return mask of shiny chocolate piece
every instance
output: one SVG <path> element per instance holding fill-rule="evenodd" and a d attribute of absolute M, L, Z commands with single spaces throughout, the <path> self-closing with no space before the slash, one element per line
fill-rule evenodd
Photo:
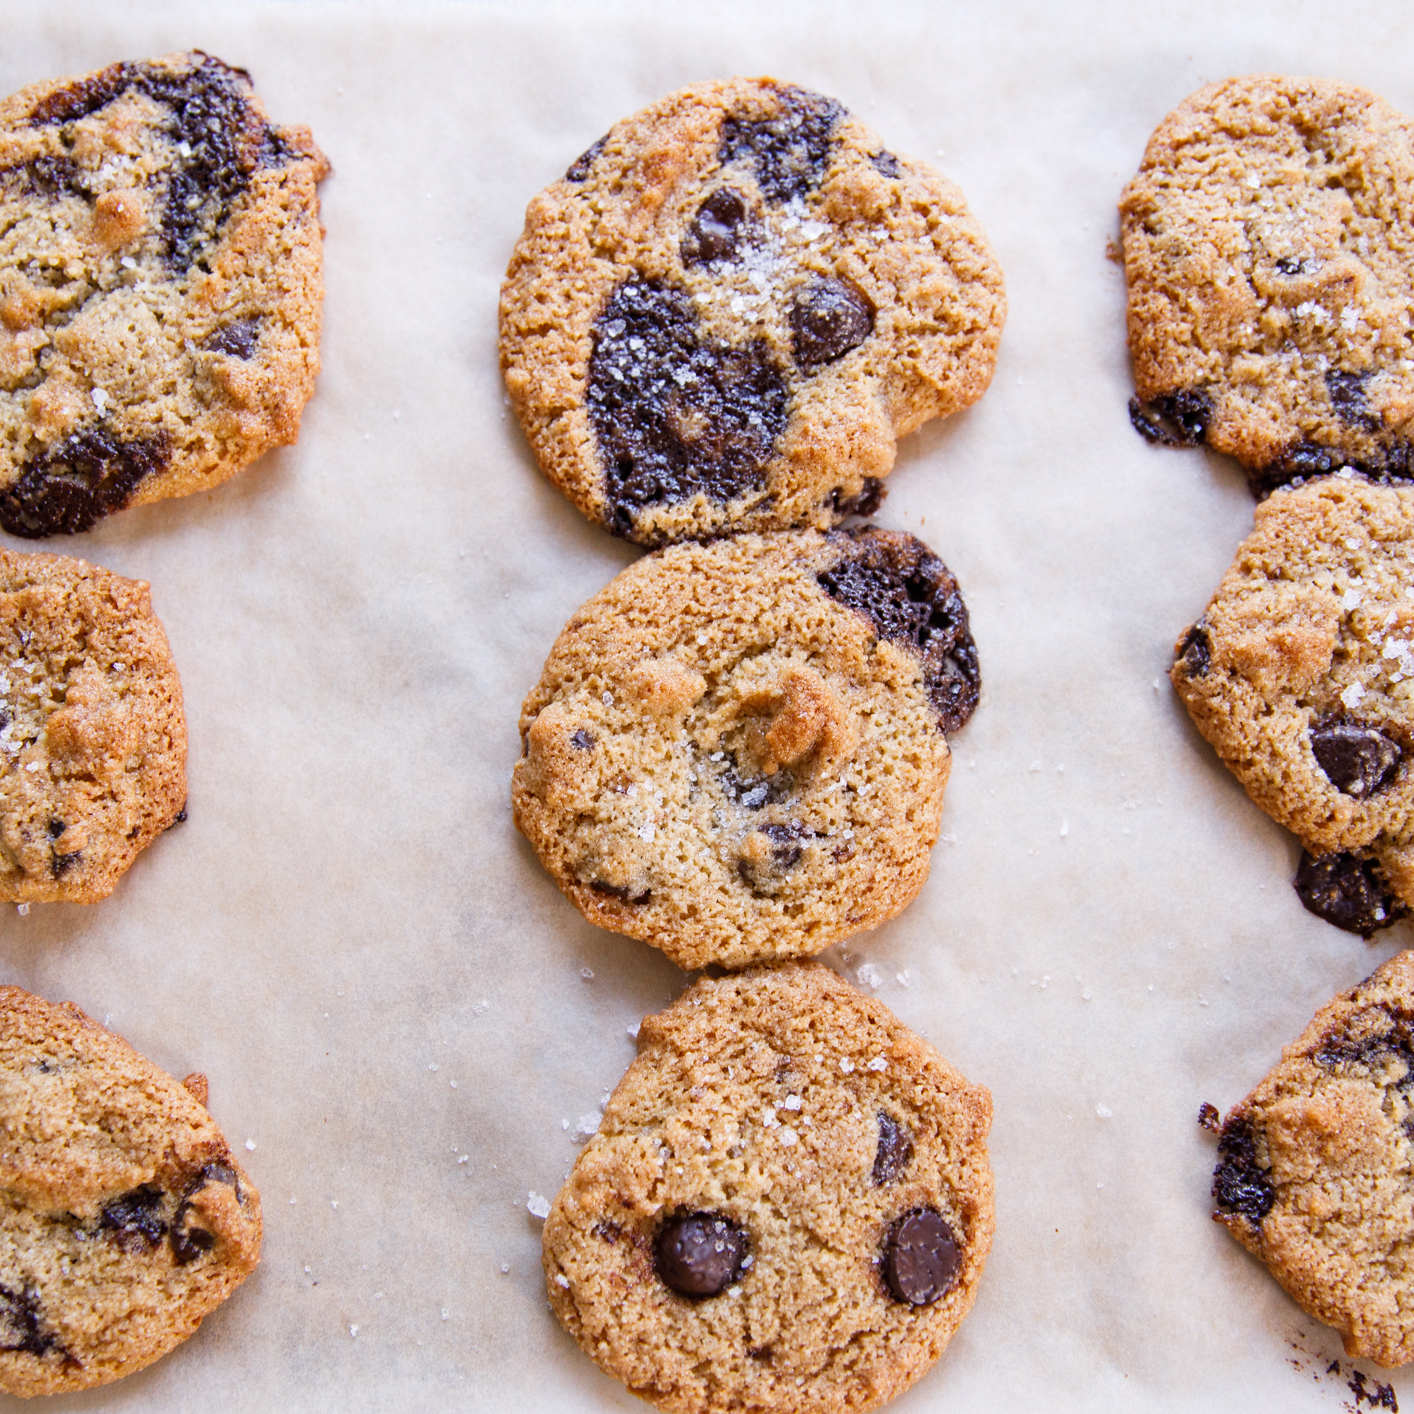
<path fill-rule="evenodd" d="M 871 1184 L 876 1187 L 892 1182 L 904 1172 L 913 1154 L 913 1146 L 911 1134 L 905 1126 L 884 1111 L 879 1111 L 877 1116 L 878 1128 L 878 1138 L 875 1157 L 871 1173 Z"/>
<path fill-rule="evenodd" d="M 885 1242 L 883 1265 L 885 1281 L 896 1300 L 906 1304 L 918 1306 L 930 1304 L 945 1295 L 955 1280 L 961 1265 L 961 1252 L 952 1227 L 934 1208 L 917 1209 L 903 1216 L 893 1225 Z"/>
<path fill-rule="evenodd" d="M 660 1232 L 654 1245 L 658 1273 L 668 1287 L 682 1296 L 702 1298 L 719 1294 L 738 1279 L 749 1250 L 749 1240 L 746 1232 L 729 1219 L 714 1213 L 698 1212 L 672 1219 Z"/>
<path fill-rule="evenodd" d="M 244 360 L 249 360 L 255 351 L 259 326 L 258 319 L 243 319 L 234 321 L 217 329 L 205 339 L 203 346 L 210 351 L 224 354 Z"/>
<path fill-rule="evenodd" d="M 740 118 L 729 114 L 722 123 L 718 157 L 723 167 L 740 160 L 753 168 L 761 191 L 768 201 L 780 204 L 807 197 L 820 187 L 831 160 L 836 127 L 846 112 L 836 100 L 792 86 L 778 86 L 782 101 L 777 112 L 769 118 Z"/>
<path fill-rule="evenodd" d="M 1136 396 L 1129 400 L 1129 413 L 1132 425 L 1151 444 L 1177 447 L 1192 447 L 1202 441 L 1213 412 L 1210 396 L 1202 390 L 1177 390 L 1142 404 Z"/>
<path fill-rule="evenodd" d="M 1358 799 L 1368 798 L 1388 783 L 1402 759 L 1402 748 L 1377 729 L 1352 720 L 1338 719 L 1312 727 L 1309 735 L 1313 753 L 1321 768 L 1334 785 L 1344 793 Z"/>
<path fill-rule="evenodd" d="M 727 186 L 716 189 L 702 204 L 681 243 L 681 255 L 685 265 L 735 259 L 738 252 L 738 245 L 747 216 L 747 204 L 741 193 L 734 188 Z"/>
<path fill-rule="evenodd" d="M 789 315 L 793 336 L 793 355 L 802 368 L 809 370 L 837 360 L 864 342 L 873 331 L 874 308 L 867 296 L 852 282 L 831 277 L 821 277 L 813 280 L 798 294 Z"/>
<path fill-rule="evenodd" d="M 1303 851 L 1294 886 L 1304 907 L 1333 925 L 1368 938 L 1376 931 L 1389 926 L 1407 915 L 1408 911 L 1388 887 L 1374 862 L 1351 853 L 1333 853 L 1316 858 Z"/>
<path fill-rule="evenodd" d="M 15 536 L 32 539 L 85 532 L 104 516 L 127 505 L 140 481 L 166 467 L 168 454 L 166 439 L 160 436 L 124 443 L 97 429 L 72 435 L 28 464 L 16 482 L 0 491 L 0 526 Z"/>
<path fill-rule="evenodd" d="M 1265 1170 L 1257 1163 L 1256 1137 L 1250 1120 L 1245 1114 L 1233 1114 L 1222 1128 L 1218 1149 L 1219 1162 L 1215 1170 L 1212 1192 L 1220 1216 L 1239 1216 L 1258 1228 L 1276 1201 L 1276 1192 Z"/>

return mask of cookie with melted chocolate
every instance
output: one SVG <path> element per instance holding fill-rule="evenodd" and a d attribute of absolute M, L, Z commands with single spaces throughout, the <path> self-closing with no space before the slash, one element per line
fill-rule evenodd
<path fill-rule="evenodd" d="M 926 880 L 951 760 L 946 736 L 962 728 L 978 701 L 981 672 L 958 582 L 939 558 L 911 535 L 868 528 L 855 531 L 787 532 L 668 547 L 633 564 L 573 616 L 522 709 L 523 756 L 513 771 L 515 820 L 561 887 L 590 922 L 649 941 L 686 968 L 805 956 L 900 912 Z"/>
<path fill-rule="evenodd" d="M 196 1074 L 180 1084 L 69 1003 L 57 1006 L 14 987 L 0 988 L 0 1148 L 0 1390 L 25 1397 L 88 1389 L 141 1369 L 180 1343 L 245 1279 L 258 1262 L 262 1230 L 259 1197 L 205 1107 L 206 1077 Z"/>
<path fill-rule="evenodd" d="M 986 1149 L 992 1102 L 887 1010 L 817 963 L 790 963 L 697 982 L 664 1012 L 642 1021 L 637 1058 L 612 1094 L 600 1124 L 554 1203 L 544 1228 L 543 1257 L 550 1303 L 567 1330 L 602 1368 L 642 1397 L 675 1414 L 738 1408 L 808 1414 L 872 1408 L 906 1389 L 935 1362 L 972 1305 L 993 1232 L 993 1187 Z"/>
<path fill-rule="evenodd" d="M 322 240 L 316 184 L 329 169 L 306 129 L 271 126 L 245 72 L 195 50 L 30 86 L 0 102 L 0 212 L 7 234 L 0 279 L 0 528 L 25 539 L 79 533 L 124 506 L 210 489 L 273 446 L 293 442 L 319 366 Z"/>
<path fill-rule="evenodd" d="M 512 402 L 544 472 L 588 517 L 641 544 L 798 526 L 827 527 L 880 500 L 899 435 L 975 403 L 990 380 L 1006 306 L 1001 275 L 985 236 L 955 187 L 921 162 L 895 156 L 836 101 L 774 80 L 736 80 L 685 88 L 618 124 L 532 202 L 501 295 L 501 359 Z"/>

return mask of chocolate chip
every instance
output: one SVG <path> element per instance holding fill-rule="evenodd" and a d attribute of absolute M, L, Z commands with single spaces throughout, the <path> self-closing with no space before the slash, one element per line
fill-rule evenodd
<path fill-rule="evenodd" d="M 616 898 L 623 902 L 634 905 L 639 905 L 649 902 L 652 893 L 646 889 L 635 895 L 627 886 L 618 886 L 597 880 L 589 881 L 589 886 L 593 891 Z"/>
<path fill-rule="evenodd" d="M 9 188 L 17 185 L 22 190 L 52 200 L 70 194 L 90 195 L 89 183 L 83 169 L 71 158 L 51 155 L 37 158 L 0 170 L 0 178 Z"/>
<path fill-rule="evenodd" d="M 1344 793 L 1358 799 L 1367 798 L 1387 784 L 1402 759 L 1402 748 L 1375 728 L 1350 720 L 1338 719 L 1313 726 L 1309 734 L 1312 751 L 1321 768 L 1334 785 Z"/>
<path fill-rule="evenodd" d="M 753 167 L 762 194 L 777 205 L 808 196 L 820 186 L 829 165 L 836 127 L 846 112 L 837 101 L 794 86 L 777 86 L 780 102 L 777 112 L 769 118 L 742 118 L 729 114 L 722 122 L 718 161 L 724 166 L 740 160 Z"/>
<path fill-rule="evenodd" d="M 800 860 L 802 853 L 802 846 L 798 842 L 802 833 L 794 827 L 777 824 L 768 824 L 760 827 L 760 833 L 771 842 L 773 862 L 778 869 L 790 868 Z"/>
<path fill-rule="evenodd" d="M 1149 443 L 1186 448 L 1202 441 L 1213 412 L 1210 396 L 1200 389 L 1175 391 L 1143 403 L 1135 396 L 1129 400 L 1129 412 L 1132 424 Z"/>
<path fill-rule="evenodd" d="M 97 430 L 73 435 L 28 464 L 16 482 L 0 492 L 0 523 L 9 533 L 31 540 L 57 534 L 76 534 L 91 528 L 100 518 L 127 505 L 140 481 L 167 466 L 168 445 L 164 434 L 123 443 Z"/>
<path fill-rule="evenodd" d="M 738 1279 L 749 1251 L 749 1240 L 745 1231 L 734 1222 L 715 1213 L 699 1212 L 672 1219 L 659 1233 L 655 1245 L 657 1270 L 664 1283 L 680 1295 L 697 1298 L 719 1294 Z"/>
<path fill-rule="evenodd" d="M 53 1332 L 45 1329 L 41 1317 L 37 1294 L 31 1291 L 17 1291 L 11 1287 L 0 1286 L 0 1351 L 26 1353 L 41 1357 L 51 1352 L 66 1354 L 65 1348 Z"/>
<path fill-rule="evenodd" d="M 881 507 L 887 495 L 887 488 L 882 478 L 864 477 L 860 491 L 852 497 L 843 496 L 843 488 L 835 488 L 831 496 L 831 503 L 838 518 L 855 515 L 865 517 L 872 515 Z"/>
<path fill-rule="evenodd" d="M 1211 661 L 1211 643 L 1205 623 L 1201 621 L 1189 629 L 1180 642 L 1176 660 L 1184 675 L 1190 679 L 1204 676 L 1208 671 Z"/>
<path fill-rule="evenodd" d="M 649 505 L 681 503 L 701 493 L 718 502 L 729 501 L 764 485 L 765 469 L 785 424 L 788 397 L 785 377 L 762 338 L 737 346 L 709 342 L 700 335 L 693 301 L 680 289 L 636 277 L 619 286 L 595 322 L 586 401 L 603 465 L 612 530 L 628 536 L 638 512 Z"/>
<path fill-rule="evenodd" d="M 789 315 L 793 336 L 793 354 L 800 367 L 810 370 L 836 360 L 864 342 L 873 331 L 874 307 L 862 290 L 851 281 L 826 277 L 813 279 L 796 297 Z"/>
<path fill-rule="evenodd" d="M 1294 276 L 1303 273 L 1306 263 L 1304 259 L 1300 257 L 1287 256 L 1277 259 L 1274 263 L 1277 272 L 1287 276 Z"/>
<path fill-rule="evenodd" d="M 921 658 L 925 681 L 943 732 L 956 732 L 968 721 L 980 695 L 980 671 L 967 611 L 955 579 L 937 556 L 911 534 L 867 528 L 832 532 L 829 538 L 842 552 L 835 564 L 816 578 L 828 595 L 867 618 L 880 637 L 902 642 Z"/>
<path fill-rule="evenodd" d="M 1203 1102 L 1200 1106 L 1198 1114 L 1198 1123 L 1206 1130 L 1213 1132 L 1219 1132 L 1221 1128 L 1220 1113 L 1217 1107 L 1208 1102 Z"/>
<path fill-rule="evenodd" d="M 196 1260 L 214 1247 L 215 1237 L 211 1232 L 203 1228 L 192 1226 L 180 1228 L 173 1226 L 170 1237 L 170 1244 L 174 1259 L 178 1265 L 187 1265 Z"/>
<path fill-rule="evenodd" d="M 173 828 L 177 825 L 186 822 L 188 818 L 187 807 L 185 801 L 183 806 L 166 829 L 169 830 Z"/>
<path fill-rule="evenodd" d="M 894 1181 L 906 1168 L 913 1154 L 913 1144 L 909 1130 L 885 1111 L 879 1111 L 877 1115 L 878 1135 L 876 1151 L 871 1174 L 871 1184 L 877 1187 Z"/>
<path fill-rule="evenodd" d="M 953 1284 L 961 1265 L 961 1253 L 953 1229 L 936 1210 L 930 1207 L 914 1210 L 900 1218 L 891 1228 L 884 1246 L 884 1276 L 890 1290 L 898 1301 L 915 1306 L 930 1304 L 946 1294 Z"/>
<path fill-rule="evenodd" d="M 1354 457 L 1341 450 L 1302 440 L 1289 446 L 1264 467 L 1247 470 L 1249 487 L 1259 499 L 1284 486 L 1294 486 L 1338 472 L 1357 475 L 1376 484 L 1392 485 L 1407 484 L 1414 475 L 1410 445 L 1400 438 L 1384 438 L 1368 457 Z"/>
<path fill-rule="evenodd" d="M 188 1265 L 213 1248 L 215 1241 L 215 1235 L 192 1221 L 193 1205 L 190 1201 L 192 1195 L 211 1183 L 221 1183 L 234 1187 L 238 1202 L 245 1202 L 236 1172 L 225 1163 L 214 1161 L 202 1167 L 187 1185 L 173 1219 L 169 1240 L 174 1259 L 178 1265 Z"/>
<path fill-rule="evenodd" d="M 802 857 L 803 848 L 799 841 L 809 833 L 795 826 L 770 823 L 759 827 L 758 833 L 769 843 L 770 855 L 764 860 L 748 857 L 739 858 L 737 864 L 738 874 L 754 891 L 767 892 L 779 884 L 779 876 L 793 868 Z M 763 783 L 754 789 L 761 792 L 760 804 L 765 805 L 766 787 Z"/>
<path fill-rule="evenodd" d="M 1368 372 L 1355 373 L 1333 369 L 1326 371 L 1325 380 L 1335 413 L 1346 422 L 1371 430 L 1381 427 L 1381 418 L 1368 407 L 1365 394 L 1366 385 L 1372 375 Z"/>
<path fill-rule="evenodd" d="M 1215 1170 L 1212 1191 L 1220 1215 L 1240 1216 L 1257 1228 L 1276 1202 L 1276 1192 L 1266 1171 L 1258 1164 L 1254 1131 L 1250 1119 L 1238 1112 L 1222 1128 L 1218 1148 L 1219 1162 Z"/>
<path fill-rule="evenodd" d="M 872 155 L 869 160 L 879 173 L 887 178 L 896 178 L 900 176 L 900 167 L 897 157 L 892 153 L 886 150 L 882 150 Z"/>
<path fill-rule="evenodd" d="M 570 743 L 573 748 L 579 750 L 592 750 L 595 743 L 591 734 L 583 728 L 579 728 L 570 736 Z"/>
<path fill-rule="evenodd" d="M 163 1196 L 161 1189 L 153 1185 L 143 1185 L 112 1200 L 103 1207 L 99 1219 L 101 1227 L 111 1232 L 118 1243 L 125 1251 L 132 1252 L 156 1245 L 167 1231 L 167 1225 L 162 1219 L 159 1211 Z"/>
<path fill-rule="evenodd" d="M 703 202 L 681 242 L 681 256 L 685 265 L 732 259 L 736 257 L 739 238 L 747 216 L 747 204 L 741 193 L 732 187 L 720 187 Z"/>
<path fill-rule="evenodd" d="M 120 63 L 46 96 L 29 113 L 31 126 L 66 124 L 91 115 L 131 90 L 138 90 L 167 111 L 161 126 L 177 150 L 160 203 L 160 222 L 168 265 L 184 272 L 227 221 L 236 200 L 246 191 L 257 168 L 284 165 L 294 153 L 277 131 L 268 128 L 248 100 L 249 74 L 201 53 L 192 67 L 175 70 L 145 62 Z"/>
<path fill-rule="evenodd" d="M 595 142 L 572 163 L 565 173 L 565 180 L 574 183 L 581 183 L 587 178 L 593 163 L 603 150 L 608 140 L 608 133 Z"/>
<path fill-rule="evenodd" d="M 1376 931 L 1391 925 L 1407 915 L 1408 910 L 1389 889 L 1373 860 L 1364 859 L 1352 853 L 1333 853 L 1315 858 L 1303 850 L 1294 885 L 1304 908 L 1333 925 L 1368 938 Z"/>
<path fill-rule="evenodd" d="M 252 318 L 230 322 L 209 334 L 203 344 L 204 349 L 249 361 L 255 351 L 260 320 Z"/>
<path fill-rule="evenodd" d="M 59 838 L 63 834 L 66 826 L 64 821 L 56 819 L 50 819 L 47 826 L 47 832 L 51 840 Z"/>

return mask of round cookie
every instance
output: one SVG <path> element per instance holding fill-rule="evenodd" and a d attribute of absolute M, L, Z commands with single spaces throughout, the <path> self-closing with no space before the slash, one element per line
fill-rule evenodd
<path fill-rule="evenodd" d="M 103 516 L 125 506 L 209 489 L 273 446 L 294 442 L 319 364 L 322 236 L 315 185 L 329 169 L 306 129 L 271 127 L 245 72 L 196 50 L 29 86 L 0 104 L 0 527 L 26 539 L 86 530 Z"/>
<path fill-rule="evenodd" d="M 560 886 L 589 921 L 652 943 L 685 969 L 809 955 L 858 930 L 878 925 L 905 907 L 925 881 L 951 761 L 944 733 L 962 726 L 978 700 L 979 674 L 965 606 L 948 568 L 912 535 L 869 530 L 788 532 L 669 547 L 634 563 L 580 609 L 560 636 L 521 712 L 523 754 L 513 773 L 514 818 Z"/>
<path fill-rule="evenodd" d="M 1158 126 L 1120 205 L 1129 300 L 1128 325 L 1137 395 L 1130 405 L 1133 423 L 1148 439 L 1175 445 L 1207 444 L 1240 460 L 1256 492 L 1346 466 L 1382 479 L 1409 477 L 1414 396 L 1414 269 L 1408 254 L 1414 235 L 1414 124 L 1371 92 L 1332 80 L 1256 75 L 1211 85 L 1192 95 Z"/>
<path fill-rule="evenodd" d="M 1325 1006 L 1257 1088 L 1229 1114 L 1222 1128 L 1213 1187 L 1216 1220 L 1268 1266 L 1275 1278 L 1310 1315 L 1340 1331 L 1347 1355 L 1394 1367 L 1414 1358 L 1414 1308 L 1406 1253 L 1414 1242 L 1414 1064 L 1414 952 L 1403 951 L 1362 983 Z"/>
<path fill-rule="evenodd" d="M 637 1057 L 609 1100 L 601 1123 L 556 1199 L 543 1230 L 543 1258 L 551 1307 L 585 1352 L 635 1394 L 674 1414 L 714 1410 L 865 1411 L 903 1391 L 935 1362 L 972 1305 L 993 1232 L 993 1185 L 985 1147 L 992 1106 L 987 1090 L 969 1083 L 877 1001 L 863 997 L 820 964 L 794 963 L 696 982 L 664 1013 L 643 1020 Z"/>
<path fill-rule="evenodd" d="M 0 1390 L 25 1397 L 78 1390 L 108 1382 L 148 1365 L 193 1333 L 205 1315 L 226 1299 L 258 1263 L 262 1229 L 259 1197 L 206 1110 L 204 1076 L 189 1076 L 184 1087 L 71 1004 L 53 1005 L 16 987 L 0 988 L 0 1369 Z"/>
<path fill-rule="evenodd" d="M 0 899 L 18 902 L 46 901 L 93 902 L 107 896 L 142 848 L 184 815 L 186 738 L 180 683 L 162 626 L 152 612 L 148 585 L 68 557 L 0 551 Z"/>
<path fill-rule="evenodd" d="M 806 525 L 822 528 L 878 507 L 900 435 L 975 403 L 989 384 L 1006 307 L 995 256 L 957 188 L 921 162 L 895 155 L 836 101 L 771 79 L 735 79 L 684 88 L 621 122 L 531 202 L 501 295 L 501 360 L 506 383 L 523 428 L 545 474 L 591 519 L 640 544 Z"/>

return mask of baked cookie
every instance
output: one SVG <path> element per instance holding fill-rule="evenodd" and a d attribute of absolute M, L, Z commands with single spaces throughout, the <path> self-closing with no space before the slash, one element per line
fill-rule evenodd
<path fill-rule="evenodd" d="M 515 821 L 568 896 L 590 922 L 651 942 L 685 969 L 809 955 L 862 928 L 874 927 L 906 907 L 927 876 L 951 759 L 944 733 L 961 727 L 977 702 L 979 675 L 965 607 L 951 573 L 922 543 L 905 533 L 869 530 L 789 532 L 670 547 L 630 566 L 578 611 L 558 640 L 520 716 L 524 752 L 513 773 Z"/>
<path fill-rule="evenodd" d="M 732 531 L 827 525 L 877 508 L 899 435 L 975 403 L 990 381 L 1006 307 L 1001 272 L 959 189 L 921 162 L 895 155 L 834 100 L 771 79 L 735 80 L 686 87 L 618 124 L 532 202 L 501 295 L 501 360 L 512 402 L 545 474 L 592 520 L 645 546 Z"/>
<path fill-rule="evenodd" d="M 270 127 L 246 73 L 199 52 L 111 66 L 88 75 L 31 85 L 0 103 L 0 522 L 8 532 L 27 538 L 82 531 L 120 507 L 210 489 L 274 445 L 294 442 L 319 364 L 321 234 L 315 185 L 328 166 L 306 129 Z"/>
<path fill-rule="evenodd" d="M 1171 679 L 1198 728 L 1262 809 L 1300 837 L 1308 853 L 1296 884 L 1306 906 L 1341 927 L 1367 934 L 1396 920 L 1414 900 L 1414 488 L 1379 486 L 1345 473 L 1275 494 L 1256 508 L 1255 531 L 1243 542 L 1202 619 L 1180 638 Z"/>
<path fill-rule="evenodd" d="M 0 899 L 16 902 L 46 901 L 93 902 L 109 895 L 140 850 L 184 815 L 186 738 L 180 683 L 162 627 L 152 612 L 148 585 L 68 557 L 0 551 Z"/>
<path fill-rule="evenodd" d="M 1187 446 L 1201 441 L 1240 460 L 1256 492 L 1346 466 L 1383 480 L 1410 476 L 1414 407 L 1414 268 L 1408 256 L 1414 237 L 1414 123 L 1366 90 L 1329 80 L 1260 74 L 1211 85 L 1192 95 L 1160 124 L 1120 205 L 1129 296 L 1128 325 L 1137 394 L 1130 407 L 1135 426 L 1150 440 Z"/>
<path fill-rule="evenodd" d="M 0 1390 L 23 1396 L 71 1391 L 109 1382 L 148 1365 L 189 1336 L 256 1266 L 261 1240 L 260 1199 L 205 1108 L 206 1078 L 195 1074 L 182 1086 L 71 1004 L 54 1005 L 14 987 L 0 988 L 0 1360 Z"/>
<path fill-rule="evenodd" d="M 1347 1354 L 1395 1367 L 1414 1358 L 1414 1297 L 1406 1255 L 1414 1239 L 1414 953 L 1406 950 L 1321 1010 L 1294 1045 L 1284 1048 L 1282 1061 L 1223 1122 L 1214 1182 L 1215 1218 L 1269 1267 L 1276 1279 L 1309 1314 L 1340 1331 Z"/>
<path fill-rule="evenodd" d="M 637 1058 L 612 1095 L 599 1126 L 555 1201 L 544 1228 L 543 1256 L 550 1302 L 561 1322 L 602 1369 L 663 1410 L 863 1411 L 901 1393 L 933 1364 L 972 1305 L 993 1232 L 993 1185 L 984 1142 L 992 1119 L 989 1093 L 969 1083 L 877 1001 L 863 997 L 820 964 L 798 962 L 695 983 L 666 1012 L 643 1020 Z"/>

